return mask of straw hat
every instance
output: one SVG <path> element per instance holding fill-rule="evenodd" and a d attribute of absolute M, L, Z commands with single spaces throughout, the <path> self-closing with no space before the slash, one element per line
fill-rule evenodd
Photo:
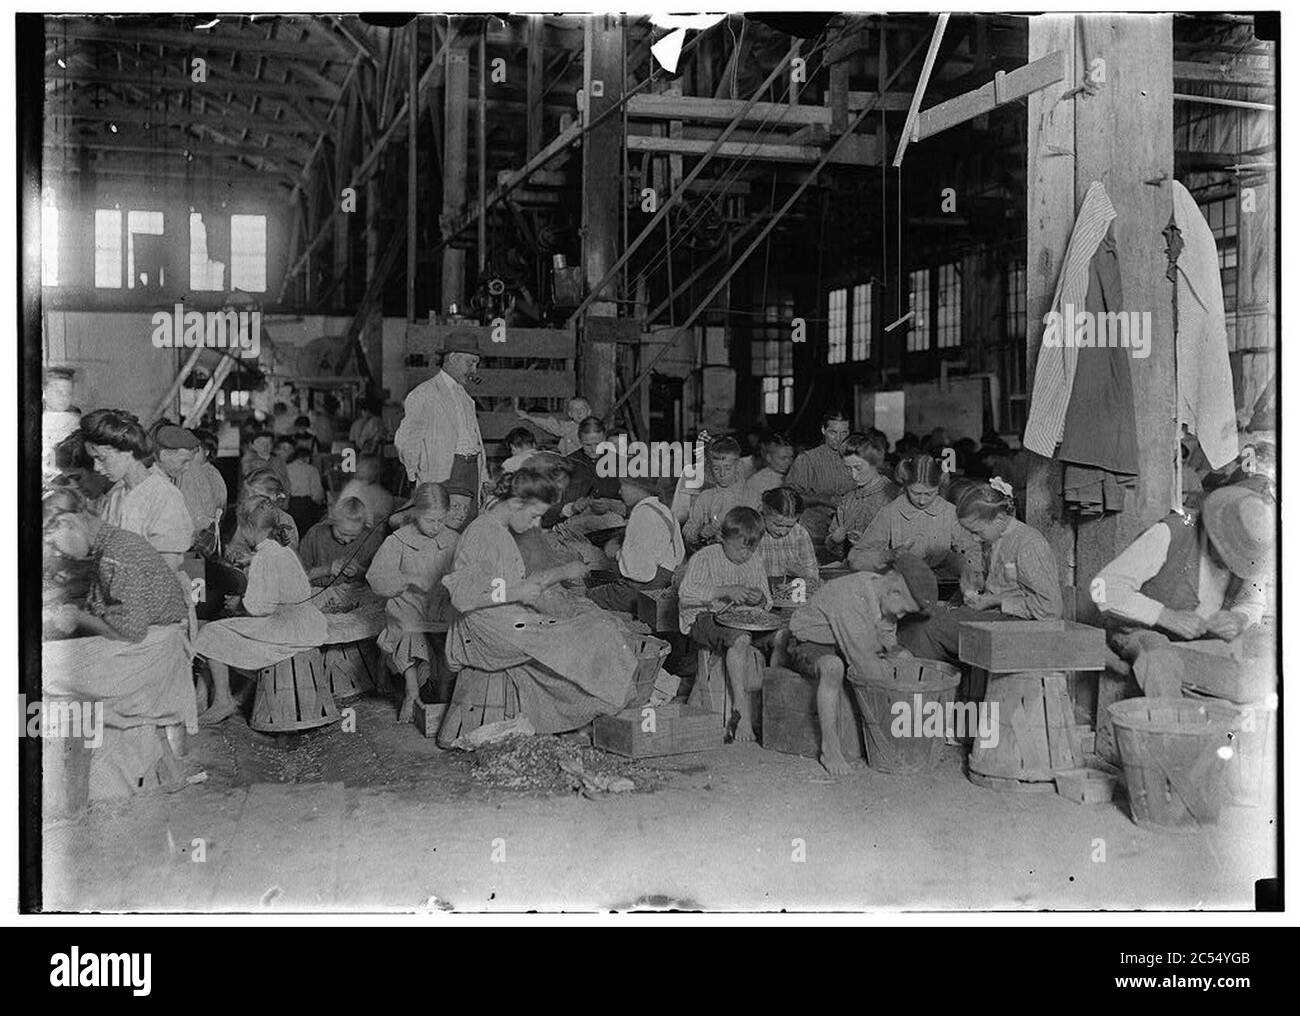
<path fill-rule="evenodd" d="M 1241 578 L 1255 578 L 1272 564 L 1276 520 L 1268 502 L 1256 493 L 1239 485 L 1217 488 L 1206 497 L 1202 507 L 1202 519 L 1210 540 L 1229 569 Z"/>

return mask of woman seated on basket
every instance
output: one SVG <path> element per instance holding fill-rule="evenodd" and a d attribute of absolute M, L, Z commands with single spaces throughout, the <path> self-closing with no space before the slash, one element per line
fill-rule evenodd
<path fill-rule="evenodd" d="M 514 536 L 532 528 L 557 498 L 556 488 L 546 477 L 527 469 L 503 475 L 496 486 L 495 500 L 463 531 L 450 574 L 441 579 L 451 596 L 454 612 L 445 650 L 449 664 L 459 673 L 456 690 L 439 738 L 444 743 L 481 722 L 484 703 L 478 700 L 489 679 L 503 678 L 510 686 L 507 693 L 539 733 L 557 733 L 582 727 L 597 716 L 617 713 L 630 699 L 636 662 L 629 635 L 612 613 L 597 609 L 562 618 L 547 610 L 547 589 L 564 580 L 582 578 L 588 566 L 576 562 L 526 575 L 524 562 Z"/>

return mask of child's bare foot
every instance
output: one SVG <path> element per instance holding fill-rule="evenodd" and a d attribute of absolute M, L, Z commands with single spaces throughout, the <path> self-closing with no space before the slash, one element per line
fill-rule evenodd
<path fill-rule="evenodd" d="M 397 721 L 400 723 L 411 722 L 413 717 L 416 696 L 406 695 L 404 697 L 398 713 Z"/>
<path fill-rule="evenodd" d="M 733 736 L 734 742 L 753 742 L 757 739 L 753 729 L 752 721 L 748 715 L 741 713 L 738 718 Z"/>
<path fill-rule="evenodd" d="M 203 726 L 213 726 L 218 725 L 236 713 L 237 705 L 233 698 L 216 699 L 198 718 L 199 724 Z"/>
<path fill-rule="evenodd" d="M 850 774 L 850 767 L 839 748 L 823 750 L 819 757 L 819 761 L 825 770 L 832 776 L 844 776 Z"/>

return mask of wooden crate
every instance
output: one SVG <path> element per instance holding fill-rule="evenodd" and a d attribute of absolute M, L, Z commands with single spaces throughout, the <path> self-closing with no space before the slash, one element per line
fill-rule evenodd
<path fill-rule="evenodd" d="M 793 671 L 779 667 L 767 667 L 764 676 L 762 702 L 762 746 L 768 749 L 815 759 L 820 755 L 820 732 L 816 700 L 817 682 Z M 847 760 L 865 758 L 861 730 L 854 705 L 846 689 L 841 692 L 838 716 L 838 727 L 841 750 Z"/>
<path fill-rule="evenodd" d="M 1276 661 L 1272 656 L 1252 657 L 1237 659 L 1227 655 L 1198 650 L 1195 646 L 1172 643 L 1172 647 L 1184 664 L 1183 687 L 1199 693 L 1241 704 L 1263 701 L 1276 687 Z"/>
<path fill-rule="evenodd" d="M 678 611 L 678 597 L 675 591 L 669 589 L 653 591 L 657 596 L 641 590 L 636 593 L 638 619 L 651 627 L 653 632 L 677 631 L 679 622 Z"/>
<path fill-rule="evenodd" d="M 429 738 L 435 737 L 447 708 L 447 703 L 432 704 L 416 701 L 413 715 L 413 722 L 417 729 L 424 737 Z"/>
<path fill-rule="evenodd" d="M 658 707 L 647 706 L 623 711 L 617 715 L 597 717 L 593 724 L 593 745 L 615 754 L 633 758 L 647 758 L 709 750 L 723 747 L 723 730 L 716 713 L 676 703 Z"/>
<path fill-rule="evenodd" d="M 959 660 L 993 673 L 1022 672 L 1040 670 L 1099 670 L 1105 668 L 1105 632 L 1101 629 L 1064 620 L 1034 621 L 962 622 L 959 627 Z"/>

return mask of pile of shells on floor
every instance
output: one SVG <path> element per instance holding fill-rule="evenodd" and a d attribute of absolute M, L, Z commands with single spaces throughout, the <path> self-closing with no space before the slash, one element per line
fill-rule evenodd
<path fill-rule="evenodd" d="M 577 793 L 592 799 L 607 795 L 652 790 L 666 780 L 667 773 L 633 760 L 619 758 L 572 738 L 549 735 L 513 736 L 478 747 L 471 755 L 473 776 L 497 788 L 538 791 L 555 794 Z"/>

